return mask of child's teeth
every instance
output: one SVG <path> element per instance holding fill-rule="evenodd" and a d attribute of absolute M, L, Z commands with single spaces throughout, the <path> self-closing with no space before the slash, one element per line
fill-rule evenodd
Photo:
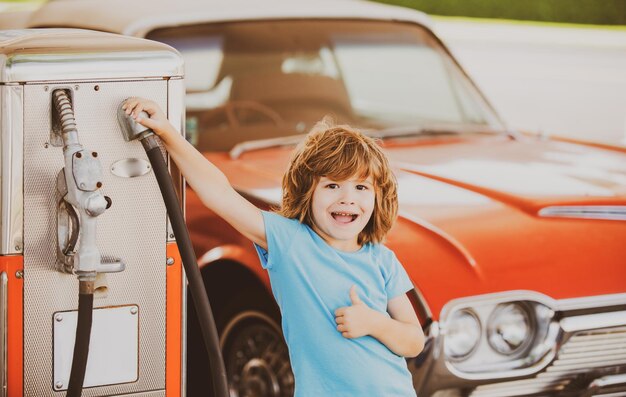
<path fill-rule="evenodd" d="M 351 222 L 355 220 L 358 216 L 359 215 L 351 213 L 343 212 L 332 212 L 332 215 L 336 220 L 344 222 Z"/>

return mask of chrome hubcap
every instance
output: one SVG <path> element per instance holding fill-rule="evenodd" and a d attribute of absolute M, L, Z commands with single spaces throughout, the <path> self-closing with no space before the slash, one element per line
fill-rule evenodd
<path fill-rule="evenodd" d="M 294 380 L 289 362 L 288 351 L 279 328 L 271 318 L 259 312 L 245 312 L 236 317 L 225 327 L 221 340 L 221 344 L 232 397 L 293 397 L 294 385 Z"/>

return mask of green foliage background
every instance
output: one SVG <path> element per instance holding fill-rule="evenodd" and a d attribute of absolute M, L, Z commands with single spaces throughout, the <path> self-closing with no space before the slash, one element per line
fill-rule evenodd
<path fill-rule="evenodd" d="M 375 0 L 383 3 L 399 5 L 420 10 L 432 15 L 453 16 L 539 21 L 608 25 L 626 25 L 626 0 Z"/>

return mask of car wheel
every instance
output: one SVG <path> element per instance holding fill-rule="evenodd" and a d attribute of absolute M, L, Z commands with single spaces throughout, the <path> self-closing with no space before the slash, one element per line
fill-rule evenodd
<path fill-rule="evenodd" d="M 231 397 L 292 397 L 294 390 L 294 379 L 290 365 L 287 347 L 278 323 L 275 318 L 259 310 L 245 310 L 230 318 L 222 330 L 220 338 L 220 343 L 227 373 Z"/>

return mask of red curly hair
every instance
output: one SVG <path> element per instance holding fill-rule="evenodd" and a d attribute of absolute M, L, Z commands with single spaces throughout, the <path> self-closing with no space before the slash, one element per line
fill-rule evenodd
<path fill-rule="evenodd" d="M 304 140 L 294 151 L 287 171 L 282 179 L 282 207 L 276 211 L 284 217 L 295 219 L 312 227 L 313 223 L 312 204 L 313 193 L 321 177 L 325 177 L 338 181 L 346 180 L 354 176 L 364 179 L 372 176 L 375 192 L 375 205 L 371 218 L 359 235 L 357 240 L 360 245 L 371 243 L 381 243 L 396 219 L 398 209 L 397 184 L 386 157 L 375 140 L 346 125 L 334 125 L 332 119 L 325 117 L 322 121 L 318 122 Z"/>

